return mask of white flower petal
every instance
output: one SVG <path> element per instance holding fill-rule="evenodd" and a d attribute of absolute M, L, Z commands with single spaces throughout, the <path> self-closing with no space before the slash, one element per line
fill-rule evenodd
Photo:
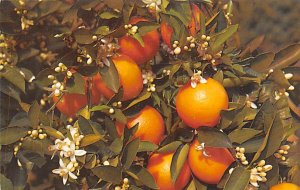
<path fill-rule="evenodd" d="M 67 181 L 68 177 L 68 175 L 64 175 L 63 178 L 63 184 L 65 185 Z"/>
<path fill-rule="evenodd" d="M 55 174 L 60 174 L 61 170 L 62 169 L 54 169 L 51 171 Z"/>
<path fill-rule="evenodd" d="M 75 155 L 78 156 L 82 156 L 86 154 L 86 151 L 84 150 L 75 150 Z"/>
<path fill-rule="evenodd" d="M 192 88 L 196 88 L 197 84 L 194 80 L 193 82 L 192 80 L 191 85 Z"/>
<path fill-rule="evenodd" d="M 62 168 L 66 168 L 65 164 L 61 158 L 59 161 L 60 168 L 61 167 Z"/>
<path fill-rule="evenodd" d="M 252 186 L 253 185 L 255 187 L 259 187 L 258 183 L 256 182 L 250 182 Z"/>
<path fill-rule="evenodd" d="M 70 178 L 75 179 L 77 179 L 77 176 L 71 172 L 67 173 L 69 174 Z"/>

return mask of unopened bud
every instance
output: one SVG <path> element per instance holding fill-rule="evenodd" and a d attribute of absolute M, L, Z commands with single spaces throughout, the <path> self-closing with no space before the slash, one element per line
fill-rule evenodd
<path fill-rule="evenodd" d="M 288 90 L 292 90 L 291 91 L 295 89 L 294 86 L 290 85 L 292 86 L 289 86 Z"/>
<path fill-rule="evenodd" d="M 289 80 L 290 79 L 294 76 L 293 75 L 292 73 L 287 73 L 286 75 L 285 73 L 285 78 Z"/>
<path fill-rule="evenodd" d="M 174 53 L 177 55 L 181 53 L 181 48 L 180 47 L 176 47 L 174 50 Z"/>
<path fill-rule="evenodd" d="M 266 161 L 265 163 L 265 160 L 260 160 L 257 165 L 257 166 L 261 166 L 260 167 L 265 165 Z"/>
<path fill-rule="evenodd" d="M 283 145 L 279 148 L 282 150 L 285 150 L 286 151 L 290 149 L 290 146 L 288 145 Z"/>

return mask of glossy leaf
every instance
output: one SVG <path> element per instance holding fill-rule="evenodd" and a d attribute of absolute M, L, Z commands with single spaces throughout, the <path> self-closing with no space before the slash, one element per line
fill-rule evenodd
<path fill-rule="evenodd" d="M 232 148 L 232 144 L 230 140 L 226 134 L 215 128 L 203 127 L 202 127 L 197 130 L 198 134 L 198 141 L 201 143 L 205 143 L 205 146 L 212 147 L 221 147 Z"/>
<path fill-rule="evenodd" d="M 225 185 L 224 190 L 245 190 L 248 184 L 249 184 L 250 176 L 250 171 L 243 167 L 238 166 L 238 167 L 235 168 L 227 181 Z"/>
<path fill-rule="evenodd" d="M 182 143 L 179 141 L 174 141 L 164 146 L 157 150 L 158 153 L 163 153 L 174 152 Z"/>
<path fill-rule="evenodd" d="M 80 44 L 90 44 L 95 41 L 92 38 L 93 35 L 92 34 L 89 30 L 81 28 L 82 29 L 79 29 L 74 32 L 74 36 L 77 43 L 78 42 Z"/>
<path fill-rule="evenodd" d="M 261 54 L 257 56 L 253 59 L 252 58 L 250 65 L 251 63 L 251 68 L 256 71 L 259 72 L 264 72 L 268 71 L 269 66 L 270 66 L 274 59 L 275 55 L 274 53 L 270 52 L 271 53 L 267 53 Z"/>
<path fill-rule="evenodd" d="M 139 138 L 137 138 L 128 143 L 124 149 L 121 161 L 123 163 L 123 167 L 125 168 L 129 168 L 134 160 L 138 151 L 140 141 Z"/>
<path fill-rule="evenodd" d="M 233 142 L 240 144 L 243 143 L 248 140 L 254 137 L 262 132 L 261 130 L 257 130 L 248 128 L 243 128 L 241 129 L 237 129 L 231 132 L 228 136 L 232 143 Z"/>
<path fill-rule="evenodd" d="M 0 178 L 1 188 L 2 188 L 6 190 L 13 190 L 14 189 L 13 186 L 12 182 L 2 174 L 0 174 Z"/>
<path fill-rule="evenodd" d="M 121 182 L 122 178 L 122 170 L 121 168 L 108 165 L 109 166 L 99 166 L 93 169 L 92 170 L 93 174 L 94 174 L 99 178 L 105 181 L 110 182 L 115 184 L 119 184 Z"/>
<path fill-rule="evenodd" d="M 37 128 L 38 125 L 40 121 L 39 122 L 39 117 L 41 112 L 40 110 L 41 108 L 37 102 L 35 101 L 31 106 L 28 113 L 28 117 L 31 122 L 33 128 Z"/>
<path fill-rule="evenodd" d="M 133 174 L 134 174 L 134 177 L 136 177 L 138 181 L 139 181 L 146 186 L 152 189 L 159 189 L 153 177 L 148 171 L 148 170 L 142 167 L 143 166 L 136 165 L 134 165 L 130 167 L 128 171 Z"/>
<path fill-rule="evenodd" d="M 28 128 L 22 127 L 7 127 L 9 128 L 5 128 L 0 131 L 0 145 L 8 145 L 16 142 L 27 135 Z"/>
<path fill-rule="evenodd" d="M 100 74 L 103 80 L 108 87 L 116 93 L 118 92 L 120 86 L 119 75 L 117 70 L 114 64 L 110 61 L 110 66 L 108 67 L 104 67 L 100 70 Z"/>
<path fill-rule="evenodd" d="M 271 66 L 270 69 L 281 69 L 286 67 L 296 62 L 300 59 L 300 44 L 293 44 L 278 52 L 275 56 L 274 61 Z"/>
<path fill-rule="evenodd" d="M 0 74 L 0 78 L 4 78 L 17 87 L 23 92 L 25 92 L 25 82 L 24 78 L 16 68 L 10 67 L 5 67 L 4 72 L 2 71 Z"/>
<path fill-rule="evenodd" d="M 41 126 L 41 130 L 42 128 L 46 134 L 50 136 L 55 138 L 56 139 L 63 139 L 64 137 L 64 135 L 59 131 L 51 127 L 47 126 Z"/>
<path fill-rule="evenodd" d="M 171 167 L 170 166 L 171 177 L 173 182 L 176 182 L 177 179 L 180 174 L 183 167 L 186 162 L 187 156 L 188 156 L 189 146 L 190 145 L 186 144 L 177 149 L 172 158 Z"/>
<path fill-rule="evenodd" d="M 80 147 L 84 147 L 95 143 L 103 139 L 103 136 L 99 134 L 87 134 L 89 135 L 85 135 L 81 141 L 80 143 Z"/>
<path fill-rule="evenodd" d="M 232 25 L 227 28 L 226 28 L 219 33 L 214 36 L 212 36 L 212 42 L 211 47 L 213 51 L 216 50 L 225 42 L 237 31 L 238 27 L 238 25 Z"/>
<path fill-rule="evenodd" d="M 124 110 L 126 110 L 131 107 L 143 101 L 148 99 L 149 97 L 150 99 L 151 94 L 150 92 L 144 91 L 141 95 L 130 103 Z"/>
<path fill-rule="evenodd" d="M 138 149 L 138 152 L 146 152 L 151 151 L 151 152 L 156 150 L 158 147 L 157 145 L 151 142 L 147 141 L 140 141 Z"/>

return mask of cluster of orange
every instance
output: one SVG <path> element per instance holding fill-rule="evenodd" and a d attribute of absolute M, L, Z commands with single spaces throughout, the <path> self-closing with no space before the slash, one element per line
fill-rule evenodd
<path fill-rule="evenodd" d="M 197 149 L 200 145 L 196 138 L 191 145 L 189 151 L 188 158 L 175 182 L 172 181 L 170 171 L 172 159 L 174 152 L 168 153 L 154 153 L 149 157 L 147 168 L 154 178 L 160 190 L 180 190 L 184 188 L 189 181 L 192 172 L 194 176 L 203 182 L 209 184 L 217 184 L 229 166 L 235 160 L 227 148 L 217 148 L 205 147 L 205 151 Z M 228 108 L 228 96 L 223 86 L 215 80 L 208 78 L 205 83 L 198 83 L 196 87 L 192 87 L 191 81 L 180 88 L 176 98 L 176 109 L 179 116 L 185 124 L 195 129 L 202 126 L 214 127 L 220 121 L 220 111 Z M 142 74 L 139 65 L 146 63 L 152 59 L 158 51 L 160 43 L 160 33 L 155 29 L 142 36 L 144 43 L 144 47 L 135 39 L 128 35 L 124 36 L 118 40 L 120 47 L 119 54 L 113 57 L 112 60 L 115 65 L 119 75 L 120 83 L 124 91 L 122 101 L 126 101 L 136 98 L 141 92 L 143 88 L 143 83 Z M 134 117 L 129 119 L 126 125 L 116 122 L 116 128 L 120 137 L 124 131 L 124 127 L 131 128 L 138 123 L 139 125 L 134 137 L 139 138 L 144 141 L 149 141 L 155 144 L 159 144 L 163 138 L 165 133 L 165 129 L 163 117 L 157 110 L 150 106 L 146 106 Z M 87 105 L 87 95 L 65 93 L 61 100 L 54 96 L 54 101 L 57 102 L 56 107 L 64 114 L 69 117 L 74 117 L 79 110 Z M 108 99 L 112 98 L 115 94 L 101 78 L 102 77 L 98 74 L 92 78 L 92 91 L 91 93 L 93 104 L 99 104 L 101 95 Z M 199 29 L 200 23 L 200 9 L 196 6 L 192 4 L 191 8 L 193 12 L 191 22 L 189 26 L 190 35 L 194 36 Z M 173 30 L 166 22 L 162 21 L 161 28 L 161 37 L 166 44 L 171 48 L 171 38 Z M 133 18 L 129 24 L 135 24 L 141 21 L 149 21 L 143 18 Z"/>

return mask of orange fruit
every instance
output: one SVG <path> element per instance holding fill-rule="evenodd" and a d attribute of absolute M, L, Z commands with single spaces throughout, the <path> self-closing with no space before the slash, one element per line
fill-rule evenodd
<path fill-rule="evenodd" d="M 53 96 L 53 101 L 56 103 L 58 100 L 60 101 L 56 104 L 56 107 L 60 112 L 68 117 L 75 117 L 77 112 L 81 109 L 88 105 L 88 98 L 87 93 L 88 89 L 87 84 L 87 78 L 84 78 L 85 82 L 85 86 L 84 86 L 86 93 L 87 94 L 82 94 L 70 93 L 66 92 L 60 100 L 59 99 L 59 97 Z M 100 103 L 100 98 L 101 96 L 98 91 L 94 88 L 92 88 L 90 97 L 92 100 L 92 104 L 95 105 Z"/>
<path fill-rule="evenodd" d="M 234 159 L 228 149 L 224 148 L 220 148 L 206 147 L 204 148 L 205 152 L 208 155 L 203 154 L 203 150 L 197 150 L 196 148 L 200 145 L 197 139 L 195 139 L 193 143 L 191 145 L 189 151 L 188 158 L 188 162 L 193 174 L 200 180 L 206 183 L 211 184 L 216 184 L 219 182 L 227 168 L 234 162 Z"/>
<path fill-rule="evenodd" d="M 119 41 L 120 48 L 120 52 L 128 56 L 134 60 L 137 64 L 143 64 L 151 60 L 156 54 L 158 50 L 160 43 L 160 37 L 158 32 L 156 29 L 149 32 L 148 32 L 144 35 L 142 37 L 144 44 L 144 48 L 137 40 L 130 36 L 126 35 L 120 38 Z M 135 17 L 130 20 L 129 24 L 135 25 L 139 22 L 143 21 L 147 22 L 148 20 L 144 18 L 136 17 Z"/>
<path fill-rule="evenodd" d="M 179 91 L 176 97 L 176 109 L 179 116 L 186 124 L 193 128 L 197 128 L 203 126 L 213 127 L 219 122 L 220 118 L 220 111 L 228 108 L 228 97 L 226 91 L 222 85 L 217 81 L 213 79 L 209 78 L 206 83 L 198 83 L 194 89 L 191 85 L 191 81 L 190 81 L 179 89 Z"/>
<path fill-rule="evenodd" d="M 173 158 L 174 153 L 166 153 L 160 154 L 156 153 L 152 155 L 151 155 L 148 161 L 147 170 L 151 173 L 157 184 L 160 190 L 181 190 L 188 184 L 190 177 L 191 173 L 187 162 L 183 165 L 182 169 L 174 184 L 173 180 L 172 182 L 170 167 L 171 169 L 172 156 Z"/>
<path fill-rule="evenodd" d="M 270 190 L 300 190 L 300 187 L 294 184 L 290 183 L 283 182 L 285 183 L 278 184 L 271 187 Z"/>
<path fill-rule="evenodd" d="M 124 101 L 132 99 L 138 96 L 142 90 L 143 88 L 143 83 L 142 74 L 140 69 L 138 66 L 132 59 L 125 55 L 121 55 L 112 58 L 113 63 L 114 63 L 119 75 L 119 77 L 120 83 L 123 88 L 123 96 L 122 100 Z M 108 99 L 112 98 L 115 94 L 114 91 L 109 88 L 101 78 L 100 74 L 97 74 L 94 78 L 94 85 L 96 89 Z"/>
<path fill-rule="evenodd" d="M 159 144 L 163 137 L 165 130 L 164 121 L 161 115 L 157 110 L 150 106 L 146 106 L 134 117 L 129 119 L 126 126 L 130 129 L 131 128 L 138 124 L 138 128 L 135 134 L 134 133 L 134 137 L 139 138 L 144 141 L 149 141 L 155 144 Z M 125 125 L 118 122 L 116 122 L 116 128 L 119 135 L 120 135 L 120 137 L 124 130 Z"/>
<path fill-rule="evenodd" d="M 191 9 L 192 13 L 190 22 L 188 25 L 187 29 L 189 30 L 189 34 L 192 36 L 195 36 L 196 34 L 200 29 L 200 20 L 201 11 L 199 7 L 196 4 L 192 3 L 191 5 Z M 167 44 L 170 49 L 172 46 L 172 40 L 171 42 L 172 36 L 174 31 L 172 26 L 167 23 L 166 21 L 162 20 L 160 30 L 161 28 L 161 35 L 164 43 Z"/>

